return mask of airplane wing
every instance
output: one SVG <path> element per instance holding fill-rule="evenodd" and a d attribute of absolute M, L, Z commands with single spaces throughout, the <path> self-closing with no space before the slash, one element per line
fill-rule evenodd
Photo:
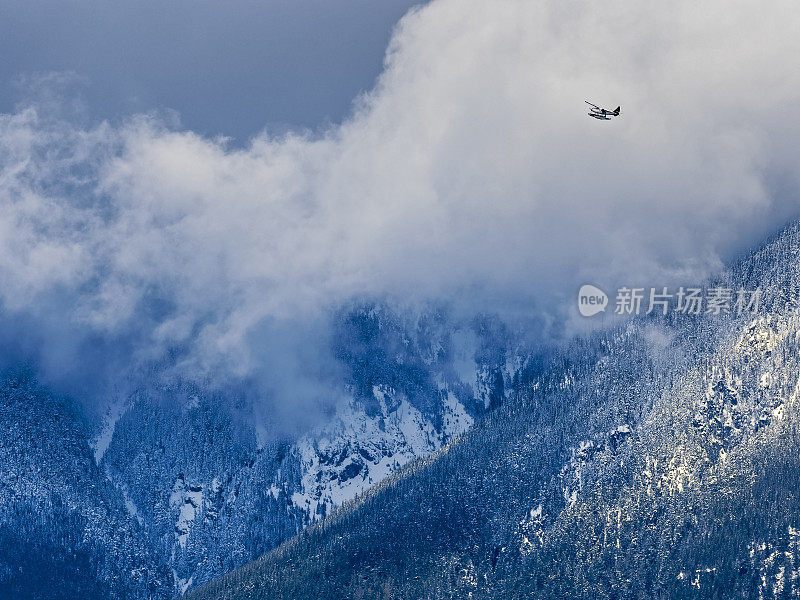
<path fill-rule="evenodd" d="M 587 101 L 584 102 L 586 103 L 598 110 L 602 110 L 604 109 L 600 109 L 602 108 L 594 104 Z"/>

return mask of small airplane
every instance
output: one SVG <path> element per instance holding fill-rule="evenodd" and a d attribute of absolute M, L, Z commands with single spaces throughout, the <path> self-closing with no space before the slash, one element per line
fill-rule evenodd
<path fill-rule="evenodd" d="M 590 105 L 590 112 L 586 113 L 591 117 L 601 120 L 609 120 L 613 117 L 619 116 L 620 112 L 620 105 L 615 110 L 611 111 L 600 107 L 587 101 L 584 102 Z"/>

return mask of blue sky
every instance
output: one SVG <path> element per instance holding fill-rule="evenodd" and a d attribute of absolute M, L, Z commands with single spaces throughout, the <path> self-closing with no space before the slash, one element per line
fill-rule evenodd
<path fill-rule="evenodd" d="M 355 96 L 371 87 L 380 70 L 393 25 L 415 3 L 411 0 L 173 0 L 3 0 L 0 9 L 0 112 L 11 112 L 21 93 L 17 83 L 21 76 L 52 71 L 72 71 L 82 79 L 81 92 L 93 119 L 112 119 L 153 110 L 174 109 L 180 114 L 183 127 L 208 135 L 227 135 L 244 141 L 266 126 L 279 130 L 289 127 L 315 127 L 342 120 Z"/>

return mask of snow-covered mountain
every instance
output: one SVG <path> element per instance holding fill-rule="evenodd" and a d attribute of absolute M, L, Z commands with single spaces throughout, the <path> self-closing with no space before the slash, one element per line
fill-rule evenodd
<path fill-rule="evenodd" d="M 192 383 L 146 384 L 109 402 L 99 420 L 82 416 L 81 404 L 53 396 L 29 374 L 8 373 L 3 379 L 5 435 L 0 443 L 3 459 L 0 525 L 4 540 L 33 549 L 52 542 L 52 561 L 60 564 L 60 554 L 86 553 L 81 593 L 88 597 L 169 597 L 220 576 L 270 550 L 415 459 L 434 453 L 460 436 L 502 399 L 511 383 L 507 355 L 517 342 L 498 320 L 483 316 L 466 323 L 453 323 L 441 310 L 403 316 L 383 306 L 356 306 L 338 314 L 334 352 L 343 380 L 331 388 L 334 410 L 316 426 L 294 438 L 270 436 L 269 426 L 257 417 L 253 402 L 233 393 L 208 391 Z M 0 556 L 0 585 L 14 586 L 16 597 L 26 597 L 20 562 L 7 544 Z M 50 541 L 42 529 L 68 527 L 59 521 L 65 510 L 78 528 Z M 125 561 L 109 562 L 112 551 L 128 553 Z M 37 522 L 31 533 L 26 530 L 30 519 Z"/>
<path fill-rule="evenodd" d="M 336 315 L 332 349 L 340 379 L 330 390 L 333 410 L 313 428 L 294 436 L 271 434 L 251 398 L 190 383 L 152 380 L 109 402 L 104 419 L 88 420 L 75 401 L 53 395 L 23 369 L 3 374 L 0 506 L 0 597 L 60 597 L 61 590 L 80 598 L 164 598 L 187 592 L 201 598 L 332 598 L 705 597 L 782 598 L 800 594 L 800 504 L 796 491 L 800 467 L 800 226 L 794 226 L 735 266 L 714 284 L 764 291 L 758 314 L 651 315 L 553 347 L 527 347 L 523 336 L 492 316 L 457 322 L 441 308 L 402 312 L 374 304 L 350 307 Z"/>
<path fill-rule="evenodd" d="M 444 311 L 431 309 L 411 316 L 376 305 L 354 307 L 338 314 L 333 352 L 342 367 L 342 384 L 331 388 L 335 410 L 317 426 L 295 438 L 273 438 L 254 414 L 252 403 L 232 394 L 210 393 L 190 384 L 145 387 L 110 405 L 92 443 L 99 468 L 118 491 L 129 514 L 147 534 L 152 550 L 170 570 L 176 594 L 217 577 L 267 552 L 417 458 L 431 455 L 456 439 L 493 408 L 500 405 L 513 384 L 513 368 L 522 347 L 513 334 L 496 318 L 482 316 L 465 323 L 452 322 Z"/>
<path fill-rule="evenodd" d="M 576 340 L 561 348 L 527 357 L 502 405 L 435 457 L 398 472 L 337 513 L 261 559 L 190 594 L 192 598 L 236 599 L 373 598 L 791 598 L 800 596 L 800 494 L 800 303 L 800 227 L 794 226 L 735 266 L 714 285 L 763 290 L 763 304 L 756 314 L 651 315 Z"/>

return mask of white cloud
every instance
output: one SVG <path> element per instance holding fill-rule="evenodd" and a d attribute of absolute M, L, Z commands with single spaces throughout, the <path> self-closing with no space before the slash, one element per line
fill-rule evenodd
<path fill-rule="evenodd" d="M 87 130 L 39 117 L 34 107 L 0 117 L 0 292 L 7 319 L 49 311 L 46 319 L 92 335 L 135 338 L 130 361 L 157 359 L 172 345 L 192 347 L 185 364 L 195 372 L 240 376 L 269 368 L 269 356 L 249 338 L 266 322 L 314 321 L 320 312 L 357 295 L 388 295 L 404 301 L 438 298 L 466 301 L 475 308 L 559 313 L 583 282 L 666 285 L 679 278 L 697 280 L 720 266 L 722 258 L 748 245 L 796 210 L 798 120 L 793 117 L 800 91 L 798 13 L 790 2 L 561 2 L 437 0 L 402 20 L 388 52 L 386 69 L 374 91 L 360 100 L 352 118 L 321 136 L 257 137 L 247 149 L 228 149 L 224 141 L 168 129 L 153 118 L 137 117 L 120 129 L 104 125 Z M 600 123 L 585 116 L 584 99 L 623 109 L 620 119 Z"/>

